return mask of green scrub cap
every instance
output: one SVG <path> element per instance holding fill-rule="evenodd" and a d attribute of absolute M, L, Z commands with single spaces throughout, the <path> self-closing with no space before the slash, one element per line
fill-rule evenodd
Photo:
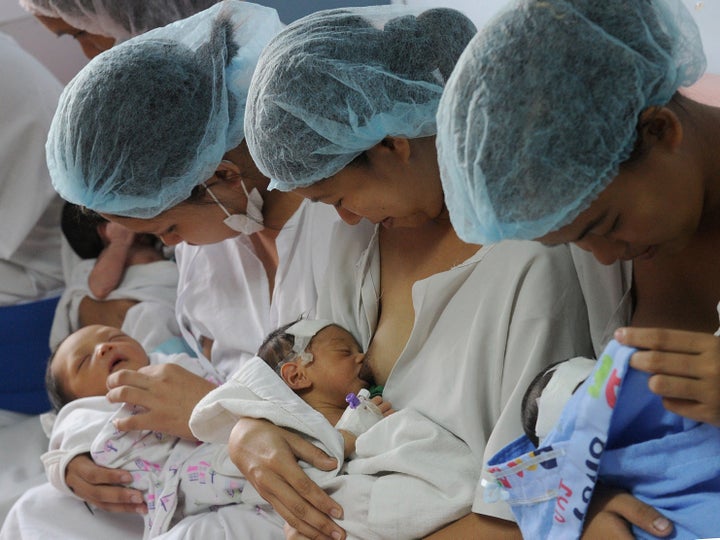
<path fill-rule="evenodd" d="M 534 239 L 569 223 L 592 202 L 611 181 L 634 148 L 639 114 L 648 107 L 666 105 L 679 87 L 693 84 L 705 70 L 705 60 L 698 30 L 689 11 L 677 0 L 521 0 L 512 3 L 474 38 L 458 62 L 439 106 L 437 145 L 446 203 L 455 229 L 463 240 L 474 243 L 491 243 L 507 238 Z"/>
<path fill-rule="evenodd" d="M 243 117 L 248 86 L 261 49 L 282 26 L 275 10 L 239 0 L 227 0 L 194 16 L 146 33 L 116 46 L 92 60 L 65 88 L 51 126 L 46 147 L 48 165 L 55 190 L 66 200 L 98 212 L 138 218 L 151 218 L 187 199 L 195 187 L 213 175 L 225 152 L 236 147 L 243 139 Z"/>
<path fill-rule="evenodd" d="M 337 173 L 363 152 L 389 136 L 413 138 L 434 135 L 436 131 L 435 114 L 443 87 L 462 51 L 476 31 L 471 21 L 459 12 L 448 9 L 414 9 L 397 5 L 378 6 L 321 11 L 302 18 L 289 26 L 272 40 L 261 56 L 249 91 L 245 122 L 248 146 L 258 168 L 272 180 L 271 187 L 286 191 L 312 184 Z"/>

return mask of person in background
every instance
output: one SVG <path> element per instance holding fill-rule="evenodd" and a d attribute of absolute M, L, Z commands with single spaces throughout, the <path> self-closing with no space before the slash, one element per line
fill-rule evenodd
<path fill-rule="evenodd" d="M 0 212 L 4 232 L 0 241 L 0 306 L 40 299 L 62 290 L 63 282 L 60 249 L 61 234 L 60 225 L 62 202 L 52 188 L 44 158 L 44 143 L 62 87 L 52 74 L 33 57 L 22 49 L 8 36 L 0 34 L 0 66 L 4 75 L 1 90 L 3 105 L 0 111 L 0 135 L 3 141 L 0 147 Z"/>
<path fill-rule="evenodd" d="M 508 238 L 535 239 L 546 244 L 572 243 L 592 253 L 598 261 L 632 260 L 631 310 L 625 323 L 633 327 L 616 329 L 614 336 L 623 344 L 643 349 L 632 356 L 631 367 L 650 373 L 649 388 L 662 397 L 667 410 L 699 422 L 720 424 L 720 341 L 712 334 L 717 328 L 716 306 L 720 292 L 715 270 L 720 263 L 720 161 L 710 142 L 720 137 L 720 109 L 693 100 L 677 91 L 699 79 L 706 65 L 698 30 L 690 14 L 679 0 L 614 2 L 555 1 L 547 2 L 516 1 L 475 37 L 459 62 L 439 107 L 438 149 L 447 204 L 457 232 L 468 241 L 497 241 Z M 588 530 L 599 520 L 617 520 L 629 506 L 615 496 L 600 514 L 589 519 Z M 670 523 L 656 514 L 649 530 L 662 537 L 672 532 Z"/>
<path fill-rule="evenodd" d="M 76 39 L 87 57 L 91 59 L 116 44 L 152 29 L 164 26 L 174 21 L 183 19 L 207 8 L 220 0 L 32 0 L 19 0 L 20 5 L 27 11 L 32 14 L 46 27 L 57 36 L 68 35 Z"/>

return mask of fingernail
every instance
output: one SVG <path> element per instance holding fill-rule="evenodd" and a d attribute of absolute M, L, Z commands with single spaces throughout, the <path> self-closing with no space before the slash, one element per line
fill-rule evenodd
<path fill-rule="evenodd" d="M 336 540 L 340 540 L 342 537 L 341 533 L 337 531 L 333 531 L 331 534 L 332 538 Z"/>
<path fill-rule="evenodd" d="M 339 509 L 335 508 L 332 508 L 330 512 L 331 516 L 336 519 L 341 519 L 342 517 L 342 513 Z"/>
<path fill-rule="evenodd" d="M 618 328 L 614 333 L 615 340 L 616 339 L 622 339 L 625 337 L 626 333 L 626 329 L 624 328 Z"/>
<path fill-rule="evenodd" d="M 136 508 L 136 513 L 143 515 L 147 514 L 147 508 L 143 506 Z"/>
<path fill-rule="evenodd" d="M 663 531 L 667 530 L 670 525 L 670 524 L 669 520 L 663 517 L 660 517 L 655 519 L 652 523 L 653 527 L 657 530 L 662 532 Z"/>
<path fill-rule="evenodd" d="M 136 494 L 131 496 L 131 502 L 135 504 L 139 504 L 143 502 L 142 497 L 139 495 Z"/>

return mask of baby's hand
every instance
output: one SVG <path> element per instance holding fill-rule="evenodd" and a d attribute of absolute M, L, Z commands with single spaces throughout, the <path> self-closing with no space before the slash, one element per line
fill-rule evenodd
<path fill-rule="evenodd" d="M 376 396 L 370 399 L 373 404 L 377 406 L 380 411 L 383 415 L 384 418 L 393 413 L 396 412 L 392 407 L 391 403 L 383 399 L 382 396 Z"/>

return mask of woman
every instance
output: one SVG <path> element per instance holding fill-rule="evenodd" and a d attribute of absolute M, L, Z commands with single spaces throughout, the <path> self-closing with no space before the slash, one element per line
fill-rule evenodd
<path fill-rule="evenodd" d="M 21 6 L 33 15 L 52 32 L 58 36 L 69 35 L 77 40 L 86 56 L 91 59 L 118 43 L 150 30 L 190 16 L 215 4 L 219 0 L 150 0 L 146 1 L 82 0 L 19 0 Z"/>
<path fill-rule="evenodd" d="M 494 241 L 506 238 L 533 238 L 550 245 L 571 241 L 605 263 L 624 258 L 633 261 L 633 309 L 628 328 L 620 328 L 615 335 L 624 344 L 648 350 L 634 355 L 630 365 L 651 374 L 650 389 L 663 397 L 666 409 L 695 420 L 720 424 L 719 341 L 711 333 L 718 328 L 715 306 L 720 290 L 714 270 L 719 262 L 720 229 L 717 225 L 720 160 L 710 144 L 720 133 L 720 110 L 697 102 L 676 92 L 701 77 L 705 63 L 697 28 L 681 2 L 667 0 L 660 2 L 521 2 L 501 15 L 470 44 L 450 82 L 438 113 L 440 123 L 438 145 L 448 208 L 461 237 L 471 241 Z"/>
<path fill-rule="evenodd" d="M 327 296 L 321 295 L 318 312 L 352 329 L 368 352 L 368 365 L 378 382 L 385 385 L 385 396 L 401 409 L 413 408 L 445 427 L 469 445 L 479 464 L 485 453 L 522 430 L 513 412 L 532 367 L 579 350 L 590 350 L 584 304 L 568 251 L 511 242 L 495 246 L 477 246 L 458 240 L 445 209 L 434 147 L 435 113 L 444 82 L 474 30 L 460 13 L 449 10 L 430 10 L 420 13 L 394 7 L 322 11 L 294 23 L 273 39 L 262 54 L 250 88 L 246 118 L 248 145 L 258 168 L 273 178 L 273 186 L 296 191 L 308 198 L 334 205 L 345 222 L 357 223 L 364 217 L 379 225 L 369 245 L 343 243 L 344 232 L 339 230 L 333 245 L 338 246 L 327 282 Z M 238 449 L 233 459 L 258 490 L 302 537 L 343 535 L 323 514 L 339 517 L 344 510 L 310 485 L 291 459 L 293 452 L 307 461 L 318 455 L 291 436 L 257 421 L 240 419 L 233 430 L 230 445 Z M 447 531 L 447 535 L 480 534 L 495 538 L 520 536 L 505 507 L 483 501 L 482 490 L 476 486 L 473 512 Z M 263 455 L 270 446 L 283 458 L 274 463 Z"/>
<path fill-rule="evenodd" d="M 190 18 L 119 45 L 92 61 L 66 88 L 48 143 L 48 154 L 56 189 L 64 196 L 136 231 L 157 234 L 166 244 L 177 244 L 180 273 L 178 317 L 187 339 L 199 353 L 208 352 L 213 362 L 228 373 L 255 350 L 271 327 L 314 309 L 318 284 L 326 265 L 328 244 L 324 235 L 338 219 L 332 210 L 307 203 L 295 195 L 267 191 L 269 180 L 257 172 L 244 147 L 242 119 L 247 85 L 261 47 L 281 26 L 274 10 L 248 3 L 227 2 Z M 192 438 L 187 426 L 190 411 L 211 386 L 179 369 L 161 369 L 120 374 L 109 381 L 111 401 L 132 401 L 148 411 L 132 418 L 121 429 L 146 427 Z M 67 482 L 77 494 L 106 509 L 123 511 L 143 509 L 131 499 L 138 493 L 114 486 L 124 482 L 116 472 L 92 467 L 85 458 L 76 458 L 78 465 L 68 467 Z M 171 403 L 172 417 L 161 413 L 166 403 Z"/>

